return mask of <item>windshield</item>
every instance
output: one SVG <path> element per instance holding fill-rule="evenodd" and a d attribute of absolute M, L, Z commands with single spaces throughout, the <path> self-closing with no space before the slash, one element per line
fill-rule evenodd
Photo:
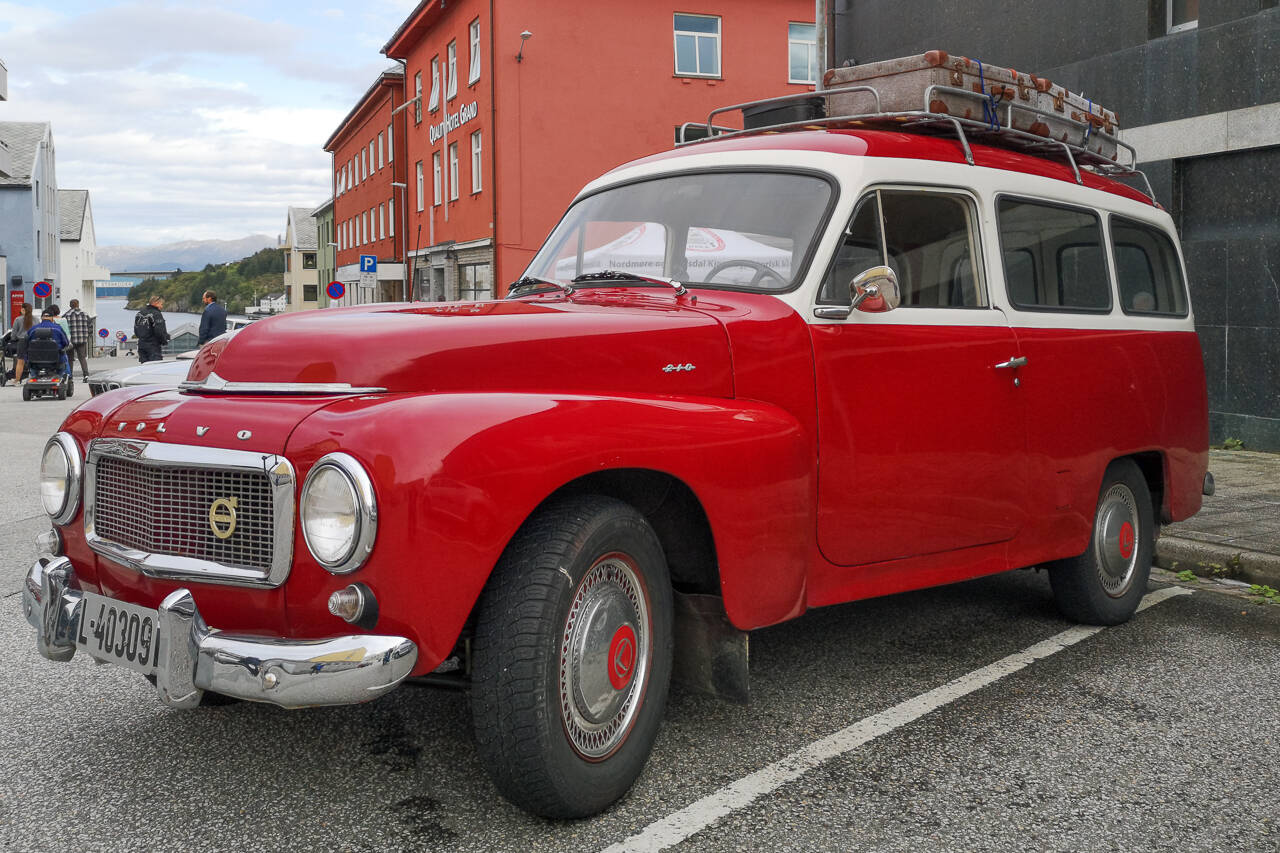
<path fill-rule="evenodd" d="M 714 172 L 657 178 L 611 188 L 582 199 L 570 209 L 529 266 L 525 276 L 568 282 L 585 274 L 604 272 L 666 278 L 689 284 L 748 288 L 771 292 L 787 291 L 797 283 L 831 201 L 832 188 L 828 181 L 812 175 L 766 172 Z"/>

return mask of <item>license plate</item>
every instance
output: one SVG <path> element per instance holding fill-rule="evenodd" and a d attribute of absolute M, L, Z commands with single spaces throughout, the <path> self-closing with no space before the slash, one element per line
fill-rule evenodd
<path fill-rule="evenodd" d="M 158 615 L 156 610 L 116 600 L 89 592 L 84 592 L 83 610 L 75 645 L 97 659 L 121 665 L 147 675 L 155 675 L 161 656 L 161 645 Z"/>

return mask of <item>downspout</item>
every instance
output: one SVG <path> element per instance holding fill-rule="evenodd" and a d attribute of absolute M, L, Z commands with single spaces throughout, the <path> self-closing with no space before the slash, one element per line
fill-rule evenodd
<path fill-rule="evenodd" d="M 492 275 L 493 295 L 497 298 L 500 279 L 498 273 L 498 190 L 496 148 L 498 138 L 496 112 L 496 82 L 497 68 L 495 48 L 495 33 L 494 0 L 489 1 L 490 58 L 490 92 L 491 112 L 490 127 L 491 191 L 491 241 L 493 257 Z"/>
<path fill-rule="evenodd" d="M 410 302 L 409 287 L 412 278 L 409 268 L 410 262 L 407 249 L 407 236 L 406 232 L 408 215 L 407 204 L 407 183 L 408 167 L 405 161 L 408 157 L 407 148 L 407 117 L 400 137 L 405 143 L 406 151 L 397 166 L 393 168 L 393 180 L 394 182 L 398 168 L 405 167 L 405 179 L 401 182 L 406 185 L 401 198 L 401 214 L 404 218 L 400 229 L 401 239 L 402 285 L 402 301 Z M 394 104 L 394 93 L 392 99 L 392 128 L 397 115 L 394 110 L 408 101 L 404 96 L 409 80 L 407 73 L 407 59 L 391 58 L 402 66 L 402 100 L 400 105 Z M 394 191 L 391 198 L 394 199 Z"/>

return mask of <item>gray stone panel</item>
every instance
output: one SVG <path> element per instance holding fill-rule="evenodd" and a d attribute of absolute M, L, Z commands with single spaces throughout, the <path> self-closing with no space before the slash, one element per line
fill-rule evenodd
<path fill-rule="evenodd" d="M 1227 240 L 1202 240 L 1183 243 L 1183 250 L 1187 268 L 1188 282 L 1192 305 L 1198 327 L 1226 325 L 1228 320 L 1227 293 L 1233 284 L 1228 264 Z"/>
<path fill-rule="evenodd" d="M 1191 35 L 1198 39 L 1197 114 L 1210 114 L 1254 105 L 1257 88 L 1257 72 L 1261 67 L 1261 58 L 1257 54 L 1257 30 L 1252 21 L 1248 19 L 1197 31 Z"/>
<path fill-rule="evenodd" d="M 1261 5 L 1259 0 L 1202 0 L 1200 6 L 1198 27 L 1205 28 L 1247 17 L 1258 12 Z"/>
<path fill-rule="evenodd" d="M 1280 356 L 1280 328 L 1266 327 L 1232 326 L 1227 337 L 1227 384 L 1224 410 L 1231 413 L 1251 415 L 1280 420 Z"/>
<path fill-rule="evenodd" d="M 1198 39 L 1195 31 L 1161 37 L 1149 43 L 1144 55 L 1145 59 L 1143 86 L 1145 105 L 1139 120 L 1128 122 L 1121 126 L 1140 126 L 1200 114 L 1197 95 Z"/>
<path fill-rule="evenodd" d="M 1226 399 L 1226 328 L 1222 326 L 1212 326 L 1198 325 L 1197 331 L 1200 339 L 1203 356 L 1209 405 L 1210 412 L 1219 412 L 1223 410 Z"/>
<path fill-rule="evenodd" d="M 1280 234 L 1280 146 L 1189 159 L 1180 162 L 1181 178 L 1182 233 L 1185 240 L 1208 237 L 1241 237 L 1250 234 L 1264 236 Z"/>
<path fill-rule="evenodd" d="M 1280 419 L 1271 419 L 1253 416 L 1224 413 L 1210 419 L 1211 442 L 1220 443 L 1228 437 L 1237 438 L 1243 441 L 1246 449 L 1253 450 L 1275 452 L 1280 451 Z"/>
<path fill-rule="evenodd" d="M 1280 237 L 1271 241 L 1255 238 L 1229 241 L 1227 266 L 1229 279 L 1227 318 L 1231 326 L 1264 327 L 1280 328 Z M 1272 361 L 1280 357 L 1280 349 L 1271 353 Z M 1280 396 L 1280 385 L 1273 389 L 1273 396 Z"/>

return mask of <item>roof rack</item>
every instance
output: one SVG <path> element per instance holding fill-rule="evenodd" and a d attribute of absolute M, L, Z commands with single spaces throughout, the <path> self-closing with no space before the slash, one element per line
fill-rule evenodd
<path fill-rule="evenodd" d="M 706 122 L 688 122 L 681 124 L 678 145 L 697 145 L 714 139 L 835 127 L 889 129 L 954 135 L 961 146 L 967 163 L 975 166 L 970 140 L 1037 156 L 1062 156 L 1070 166 L 1077 184 L 1083 184 L 1081 169 L 1115 179 L 1138 178 L 1144 186 L 1134 187 L 1143 192 L 1155 203 L 1155 193 L 1145 173 L 1136 168 L 1137 158 L 1134 147 L 1098 129 L 1065 117 L 1058 117 L 1057 121 L 1078 127 L 1086 140 L 1089 134 L 1103 136 L 1130 155 L 1126 165 L 1069 142 L 1043 137 L 1012 127 L 1014 111 L 1039 112 L 1014 102 L 1002 103 L 1003 119 L 998 116 L 996 124 L 931 111 L 927 108 L 936 92 L 972 97 L 974 93 L 956 87 L 933 85 L 925 88 L 922 110 L 882 112 L 880 94 L 873 86 L 855 85 L 776 97 L 718 108 L 709 114 Z M 810 103 L 827 95 L 860 92 L 872 96 L 875 101 L 875 112 L 819 116 L 734 130 L 714 123 L 716 117 L 730 112 L 795 103 Z M 704 129 L 705 137 L 688 139 L 685 131 L 694 127 Z"/>

